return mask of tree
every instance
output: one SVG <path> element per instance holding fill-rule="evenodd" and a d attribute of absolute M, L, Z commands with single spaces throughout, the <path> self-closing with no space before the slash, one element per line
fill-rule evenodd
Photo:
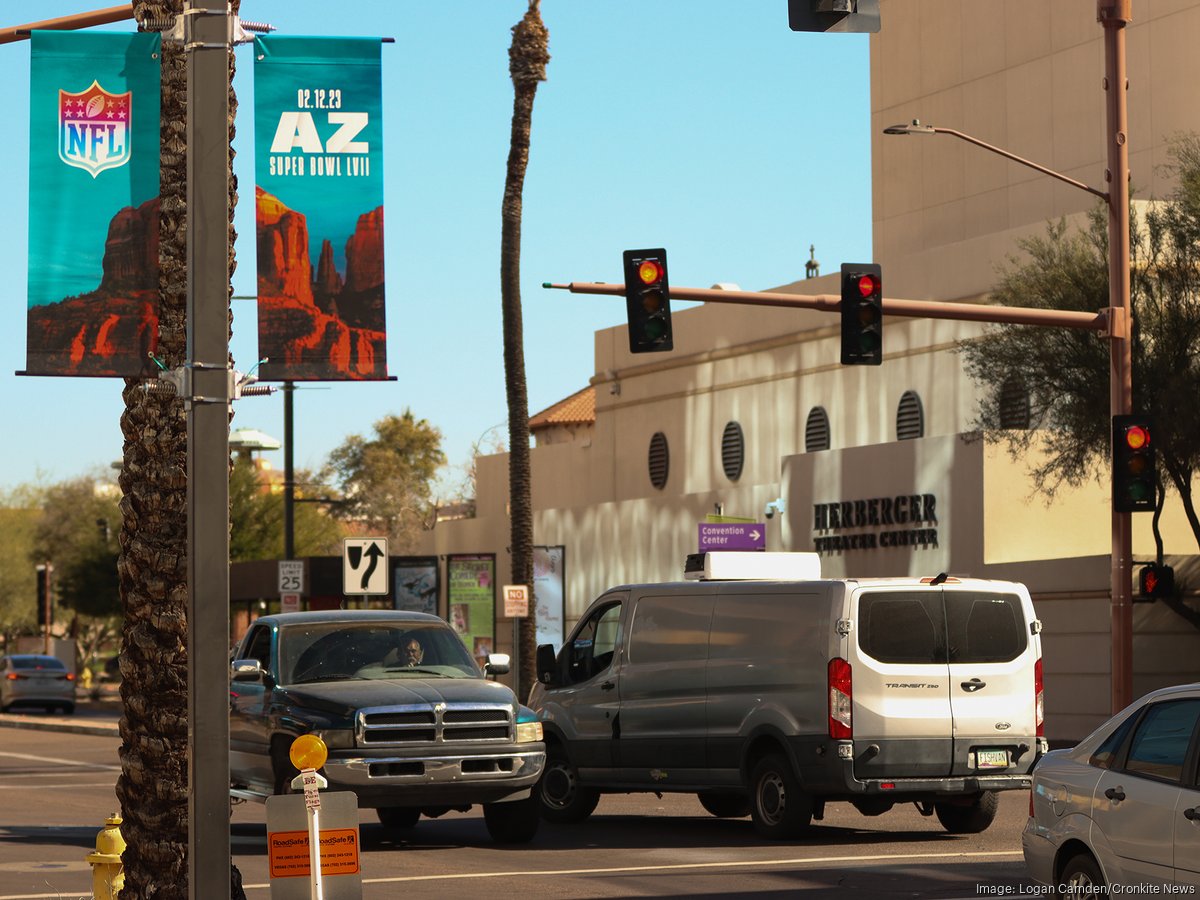
<path fill-rule="evenodd" d="M 187 492 L 187 430 L 183 400 L 146 394 L 138 380 L 127 378 L 124 389 L 122 488 L 119 575 L 124 619 L 122 633 L 122 673 L 121 772 L 117 783 L 126 847 L 122 857 L 126 882 L 121 895 L 129 900 L 184 900 L 188 895 Z M 186 361 L 187 93 L 187 52 L 180 42 L 163 41 L 161 90 L 158 356 L 167 368 L 181 367 Z M 131 0 L 136 21 L 168 20 L 183 13 L 184 0 Z M 233 267 L 232 213 L 236 203 L 236 182 L 230 176 L 230 272 Z M 236 102 L 230 79 L 228 131 L 233 138 Z M 241 0 L 231 0 L 230 11 L 237 14 Z"/>
<path fill-rule="evenodd" d="M 36 572 L 32 561 L 34 533 L 39 516 L 40 498 L 38 489 L 22 487 L 0 495 L 0 633 L 3 637 L 5 647 L 18 634 L 32 631 L 37 620 L 36 609 Z"/>
<path fill-rule="evenodd" d="M 399 416 L 389 415 L 374 423 L 375 438 L 368 440 L 353 434 L 331 453 L 321 477 L 337 484 L 343 497 L 337 513 L 343 520 L 355 522 L 361 527 L 381 532 L 388 537 L 395 553 L 415 552 L 420 532 L 433 525 L 432 483 L 446 458 L 441 448 L 442 433 L 423 419 L 417 420 L 410 409 Z"/>
<path fill-rule="evenodd" d="M 250 461 L 240 459 L 234 464 L 230 478 L 231 521 L 230 552 L 231 561 L 282 559 L 284 546 L 283 495 L 264 486 L 257 470 Z M 344 530 L 340 522 L 312 503 L 299 503 L 296 508 L 293 524 L 296 556 L 340 555 Z M 303 471 L 296 474 L 300 483 L 311 481 L 311 475 Z"/>
<path fill-rule="evenodd" d="M 50 486 L 43 494 L 41 513 L 35 532 L 30 563 L 50 562 L 53 566 L 52 589 L 57 605 L 71 611 L 75 618 L 67 631 L 75 637 L 80 629 L 79 616 L 102 619 L 118 616 L 121 610 L 117 565 L 118 551 L 111 529 L 121 518 L 116 501 L 107 488 L 112 487 L 87 476 Z"/>
<path fill-rule="evenodd" d="M 1185 134 L 1172 140 L 1170 166 L 1178 185 L 1166 201 L 1147 211 L 1143 220 L 1131 212 L 1133 411 L 1153 416 L 1160 471 L 1179 498 L 1199 546 L 1200 530 L 1191 485 L 1200 463 L 1200 422 L 1194 414 L 1195 397 L 1200 395 L 1200 137 Z M 1111 432 L 1109 400 L 1109 355 L 1105 337 L 1083 330 L 990 325 L 982 337 L 959 345 L 967 373 L 988 391 L 973 424 L 987 440 L 1005 443 L 1012 458 L 1029 461 L 1035 489 L 1049 500 L 1061 484 L 1077 485 L 1090 478 L 1103 479 L 1107 474 Z M 991 297 L 1001 304 L 1087 311 L 1108 307 L 1106 215 L 1102 208 L 1093 211 L 1086 231 L 1069 233 L 1064 221 L 1049 224 L 1045 235 L 1019 242 L 1027 258 L 1009 257 Z M 1031 399 L 1026 430 L 1013 428 L 1011 401 L 1025 390 Z M 1044 442 L 1044 455 L 1029 455 L 1035 436 Z"/>
<path fill-rule="evenodd" d="M 527 391 L 523 352 L 523 335 L 520 290 L 520 245 L 523 183 L 528 162 L 533 104 L 538 83 L 545 80 L 548 61 L 548 31 L 540 17 L 540 0 L 531 0 L 522 20 L 512 30 L 513 37 L 510 49 L 510 74 L 515 89 L 504 194 L 502 204 L 501 269 L 501 292 L 506 390 L 509 418 L 510 540 L 513 583 L 533 586 L 533 527 Z M 533 614 L 520 621 L 518 655 L 517 690 L 520 695 L 522 685 L 531 687 L 535 679 L 536 618 Z"/>

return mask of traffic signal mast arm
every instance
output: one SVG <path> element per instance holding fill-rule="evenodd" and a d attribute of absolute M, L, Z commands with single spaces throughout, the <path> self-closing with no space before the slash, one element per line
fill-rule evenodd
<path fill-rule="evenodd" d="M 883 314 L 889 316 L 947 319 L 1053 327 L 1064 327 L 1102 332 L 1106 337 L 1122 330 L 1119 324 L 1116 329 L 1110 328 L 1110 322 L 1123 323 L 1120 309 L 1107 308 L 1093 313 L 1076 311 L 886 298 L 882 301 Z M 835 313 L 841 310 L 841 297 L 829 294 L 804 295 L 775 292 L 738 291 L 670 286 L 669 294 L 672 299 L 750 305 L 803 308 Z M 603 294 L 625 296 L 625 285 L 599 282 L 572 282 L 567 284 L 543 283 L 544 288 L 568 290 L 573 293 Z"/>

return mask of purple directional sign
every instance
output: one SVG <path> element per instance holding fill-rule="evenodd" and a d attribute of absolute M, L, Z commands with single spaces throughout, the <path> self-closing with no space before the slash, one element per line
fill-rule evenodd
<path fill-rule="evenodd" d="M 701 522 L 699 526 L 698 548 L 700 552 L 711 551 L 746 551 L 765 550 L 765 526 L 761 523 L 713 523 Z"/>

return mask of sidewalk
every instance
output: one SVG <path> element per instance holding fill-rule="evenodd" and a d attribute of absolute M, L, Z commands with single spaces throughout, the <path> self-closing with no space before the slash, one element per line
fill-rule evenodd
<path fill-rule="evenodd" d="M 72 716 L 56 712 L 52 714 L 40 709 L 15 709 L 7 713 L 0 713 L 0 727 L 19 728 L 81 734 L 103 735 L 119 737 L 118 721 L 121 715 L 121 703 L 118 699 L 100 701 L 82 700 L 77 704 L 76 711 Z"/>

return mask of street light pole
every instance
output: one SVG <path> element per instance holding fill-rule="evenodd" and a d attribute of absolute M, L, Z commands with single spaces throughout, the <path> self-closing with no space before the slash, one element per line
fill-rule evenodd
<path fill-rule="evenodd" d="M 1108 242 L 1109 308 L 1105 317 L 1110 345 L 1110 415 L 1128 415 L 1132 410 L 1131 302 L 1130 298 L 1129 181 L 1127 123 L 1127 90 L 1125 28 L 1131 18 L 1132 0 L 1097 0 L 1097 19 L 1104 28 L 1107 164 L 1106 175 L 1107 191 L 1099 190 L 956 130 L 925 125 L 916 120 L 909 125 L 886 127 L 884 134 L 949 134 L 1100 197 L 1108 207 Z M 1118 712 L 1132 701 L 1132 534 L 1130 514 L 1115 511 L 1111 512 L 1111 584 L 1110 588 L 1111 648 L 1111 712 Z"/>

